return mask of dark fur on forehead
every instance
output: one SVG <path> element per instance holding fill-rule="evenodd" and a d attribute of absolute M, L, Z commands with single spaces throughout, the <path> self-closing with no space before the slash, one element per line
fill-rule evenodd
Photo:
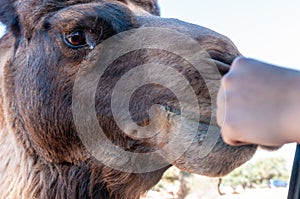
<path fill-rule="evenodd" d="M 16 12 L 14 5 L 15 0 L 1 0 L 0 3 L 0 21 L 5 24 L 5 25 L 10 26 L 10 24 L 12 24 L 14 20 L 16 20 L 17 15 Z"/>
<path fill-rule="evenodd" d="M 4 23 L 15 35 L 19 32 L 19 21 L 16 9 L 15 10 L 14 3 L 17 1 L 15 0 L 1 0 L 0 3 L 0 22 Z"/>
<path fill-rule="evenodd" d="M 133 3 L 139 6 L 144 8 L 147 11 L 154 15 L 155 15 L 159 16 L 160 14 L 160 10 L 156 0 L 129 0 Z"/>
<path fill-rule="evenodd" d="M 156 0 L 105 0 L 107 1 L 101 0 L 40 0 L 42 1 L 37 0 L 33 0 L 23 1 L 22 3 L 18 2 L 21 0 L 0 0 L 0 21 L 5 24 L 8 28 L 10 30 L 16 26 L 21 29 L 26 31 L 30 33 L 33 30 L 31 30 L 41 18 L 54 12 L 69 6 L 79 4 L 95 2 L 109 2 L 114 3 L 121 2 L 125 4 L 128 2 L 130 2 L 142 8 L 146 11 L 154 15 L 160 15 L 159 7 Z"/>

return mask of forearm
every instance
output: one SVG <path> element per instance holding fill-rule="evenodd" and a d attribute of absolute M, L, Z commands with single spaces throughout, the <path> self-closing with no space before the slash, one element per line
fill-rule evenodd
<path fill-rule="evenodd" d="M 286 107 L 281 108 L 283 113 L 282 112 L 281 120 L 283 128 L 287 130 L 287 131 L 289 142 L 296 142 L 300 143 L 300 71 L 296 71 L 288 69 L 281 69 L 284 75 L 283 82 L 284 80 L 285 84 L 284 88 L 282 88 L 282 93 L 283 97 L 286 102 Z"/>

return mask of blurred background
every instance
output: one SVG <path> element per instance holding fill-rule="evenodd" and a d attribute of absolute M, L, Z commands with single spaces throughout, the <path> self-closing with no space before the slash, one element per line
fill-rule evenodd
<path fill-rule="evenodd" d="M 266 0 L 262 1 L 258 0 L 247 1 L 227 0 L 212 0 L 208 1 L 200 0 L 159 0 L 162 17 L 179 19 L 204 26 L 216 31 L 229 37 L 236 45 L 244 56 L 258 59 L 284 67 L 289 67 L 300 71 L 300 27 L 299 23 L 300 15 L 300 1 L 296 0 Z M 180 199 L 197 199 L 201 198 L 208 199 L 231 199 L 238 198 L 242 199 L 253 198 L 266 198 L 279 199 L 286 198 L 295 149 L 295 144 L 289 144 L 274 152 L 259 150 L 253 159 L 227 176 L 222 178 L 208 178 L 201 176 L 188 174 L 173 168 L 168 171 L 161 182 L 144 196 L 145 199 L 154 199 L 158 198 L 169 199 L 173 198 Z M 5 27 L 0 24 L 0 38 L 4 33 Z"/>

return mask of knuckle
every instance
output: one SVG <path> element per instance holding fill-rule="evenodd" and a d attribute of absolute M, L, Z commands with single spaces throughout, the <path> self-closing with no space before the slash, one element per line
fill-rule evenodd
<path fill-rule="evenodd" d="M 231 137 L 225 136 L 222 132 L 222 138 L 225 143 L 231 145 L 235 145 L 236 142 L 230 138 Z"/>
<path fill-rule="evenodd" d="M 223 120 L 223 125 L 221 131 L 222 136 L 224 140 L 224 141 L 233 142 L 233 139 L 237 136 L 235 136 L 237 128 L 236 127 L 234 123 L 230 121 L 233 121 L 229 119 L 228 116 L 225 115 L 224 122 Z"/>
<path fill-rule="evenodd" d="M 242 57 L 237 57 L 233 62 L 231 66 L 231 69 L 234 69 L 241 66 L 246 64 L 249 60 L 248 58 Z"/>
<path fill-rule="evenodd" d="M 217 113 L 217 123 L 221 128 L 223 126 L 224 120 L 224 115 L 225 115 L 223 110 L 218 110 Z"/>
<path fill-rule="evenodd" d="M 235 75 L 231 72 L 229 72 L 229 73 L 225 75 L 222 79 L 221 84 L 223 87 L 223 89 L 228 89 L 228 87 L 230 87 L 233 83 L 235 79 Z"/>

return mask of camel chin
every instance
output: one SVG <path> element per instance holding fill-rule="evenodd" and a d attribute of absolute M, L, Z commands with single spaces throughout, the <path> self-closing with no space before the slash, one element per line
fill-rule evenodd
<path fill-rule="evenodd" d="M 214 177 L 224 176 L 236 168 L 240 166 L 252 158 L 257 149 L 257 145 L 235 146 L 231 146 L 225 143 L 222 138 L 220 132 L 220 127 L 216 125 L 214 118 L 211 118 L 211 124 L 208 120 L 205 122 L 197 122 L 187 119 L 186 123 L 182 123 L 182 115 L 177 111 L 170 112 L 158 107 L 159 108 L 151 110 L 154 117 L 153 123 L 155 123 L 156 129 L 162 130 L 151 141 L 160 146 L 160 151 L 162 148 L 162 153 L 171 164 L 184 171 L 191 173 Z M 165 145 L 171 145 L 166 148 Z M 153 113 L 156 110 L 157 110 L 157 113 Z"/>

